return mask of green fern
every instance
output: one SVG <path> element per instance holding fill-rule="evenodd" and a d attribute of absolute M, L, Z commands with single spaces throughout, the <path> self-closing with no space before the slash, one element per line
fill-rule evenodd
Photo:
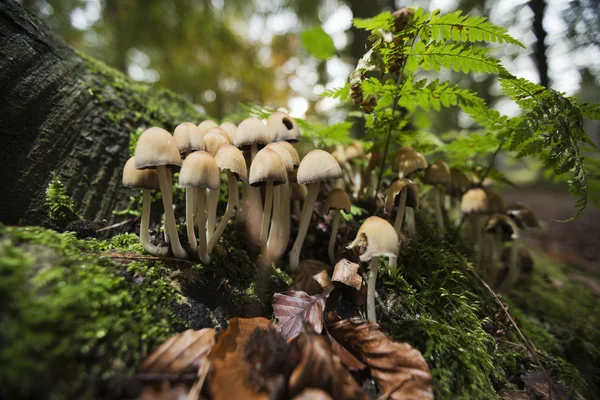
<path fill-rule="evenodd" d="M 59 179 L 55 172 L 52 172 L 50 181 L 46 189 L 46 199 L 45 203 L 49 210 L 49 216 L 53 221 L 66 223 L 80 218 L 75 211 L 75 204 L 72 198 L 67 194 L 65 186 Z"/>

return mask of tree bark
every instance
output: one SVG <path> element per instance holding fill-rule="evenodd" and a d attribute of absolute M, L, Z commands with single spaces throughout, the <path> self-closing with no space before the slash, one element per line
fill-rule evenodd
<path fill-rule="evenodd" d="M 94 60 L 78 54 L 15 1 L 0 2 L 0 136 L 3 142 L 0 151 L 2 195 L 0 199 L 0 222 L 7 224 L 47 224 L 47 210 L 45 206 L 45 189 L 49 181 L 51 172 L 55 171 L 75 201 L 77 212 L 84 218 L 94 220 L 113 219 L 111 211 L 124 208 L 132 191 L 121 187 L 121 170 L 129 155 L 130 136 L 140 128 L 155 125 L 170 129 L 178 122 L 188 119 L 198 120 L 199 116 L 192 106 L 179 97 L 167 91 L 154 92 L 147 86 L 131 81 L 119 73 Z"/>
<path fill-rule="evenodd" d="M 543 26 L 543 22 L 546 8 L 546 0 L 531 0 L 528 4 L 534 15 L 533 26 L 533 31 L 537 39 L 535 47 L 534 57 L 540 77 L 540 84 L 545 87 L 550 87 L 548 60 L 546 54 L 548 45 L 547 47 L 545 40 L 547 34 Z"/>

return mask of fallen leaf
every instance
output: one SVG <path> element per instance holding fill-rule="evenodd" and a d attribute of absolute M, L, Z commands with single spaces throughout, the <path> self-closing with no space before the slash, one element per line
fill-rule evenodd
<path fill-rule="evenodd" d="M 144 374 L 168 374 L 179 375 L 189 373 L 197 373 L 199 367 L 202 363 L 206 363 L 208 354 L 214 346 L 216 332 L 212 327 L 199 330 L 194 330 L 190 329 L 183 332 L 168 339 L 151 354 L 142 364 L 140 372 Z"/>
<path fill-rule="evenodd" d="M 308 388 L 320 389 L 326 392 L 334 399 L 368 399 L 367 394 L 363 392 L 349 372 L 344 367 L 339 359 L 333 352 L 327 338 L 314 332 L 311 327 L 306 325 L 290 344 L 290 361 L 296 365 L 289 379 L 288 386 L 288 396 L 293 397 L 301 393 Z"/>
<path fill-rule="evenodd" d="M 256 366 L 247 361 L 247 350 L 252 337 L 260 336 L 255 331 L 264 333 L 271 329 L 278 333 L 278 328 L 272 324 L 268 319 L 259 317 L 250 319 L 238 318 L 231 319 L 227 329 L 218 335 L 216 344 L 208 356 L 208 360 L 212 363 L 208 379 L 208 386 L 212 400 L 230 400 L 234 399 L 265 400 L 269 398 L 270 394 L 267 387 L 259 384 L 254 374 Z M 271 354 L 275 357 L 280 357 L 280 354 Z M 283 354 L 283 361 L 287 354 Z"/>
<path fill-rule="evenodd" d="M 408 344 L 395 342 L 383 333 L 376 323 L 362 320 L 357 318 L 343 320 L 327 326 L 328 332 L 354 355 L 369 367 L 371 373 L 383 394 L 380 398 L 393 399 L 433 399 L 433 392 L 431 384 L 431 376 L 426 362 L 420 352 Z"/>
<path fill-rule="evenodd" d="M 552 381 L 542 372 L 532 372 L 521 375 L 521 378 L 527 388 L 535 399 L 544 400 L 565 400 L 569 398 L 568 393 L 566 390 L 556 383 Z"/>
<path fill-rule="evenodd" d="M 331 396 L 326 392 L 322 390 L 318 389 L 309 388 L 304 390 L 299 394 L 291 400 L 333 400 Z"/>
<path fill-rule="evenodd" d="M 531 400 L 531 398 L 530 394 L 526 391 L 521 390 L 517 390 L 503 389 L 498 394 L 502 400 Z"/>
<path fill-rule="evenodd" d="M 172 386 L 168 381 L 163 381 L 161 384 L 147 385 L 141 393 L 137 398 L 137 400 L 186 400 L 188 397 L 189 389 L 182 385 L 178 385 Z"/>
<path fill-rule="evenodd" d="M 317 260 L 308 259 L 301 262 L 299 268 L 293 276 L 293 280 L 290 289 L 294 290 L 303 291 L 310 295 L 321 293 L 326 288 L 331 287 L 331 282 L 329 278 L 330 266 L 327 264 Z"/>
<path fill-rule="evenodd" d="M 277 293 L 273 295 L 272 306 L 274 310 L 274 314 L 278 321 L 283 335 L 288 341 L 297 335 L 302 329 L 305 322 L 309 324 L 317 333 L 321 333 L 323 328 L 323 313 L 325 306 L 325 298 L 321 295 L 309 295 L 302 291 L 291 290 L 283 293 Z"/>
<path fill-rule="evenodd" d="M 330 341 L 333 352 L 338 356 L 347 369 L 351 371 L 359 371 L 365 368 L 367 366 L 358 359 L 344 347 L 334 338 L 327 332 L 327 336 Z"/>
<path fill-rule="evenodd" d="M 362 277 L 357 272 L 360 266 L 356 263 L 354 263 L 344 258 L 335 265 L 332 277 L 332 282 L 339 282 L 360 291 L 364 285 Z"/>

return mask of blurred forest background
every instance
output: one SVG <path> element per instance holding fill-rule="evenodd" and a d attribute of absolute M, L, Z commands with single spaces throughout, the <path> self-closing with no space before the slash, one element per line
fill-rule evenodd
<path fill-rule="evenodd" d="M 367 35 L 352 28 L 352 18 L 364 18 L 409 5 L 449 12 L 457 9 L 476 15 L 485 15 L 494 23 L 508 28 L 511 35 L 525 43 L 528 50 L 506 45 L 497 55 L 510 72 L 585 100 L 600 101 L 600 0 L 510 0 L 496 1 L 474 0 L 423 0 L 412 3 L 402 0 L 63 0 L 19 0 L 45 22 L 73 48 L 97 58 L 129 75 L 132 79 L 182 94 L 210 118 L 223 119 L 239 111 L 239 104 L 250 103 L 273 107 L 286 107 L 292 116 L 325 123 L 336 123 L 347 119 L 354 107 L 318 95 L 325 90 L 343 86 L 367 47 Z M 556 192 L 556 186 L 534 161 L 499 158 L 502 168 L 521 190 L 506 188 L 507 201 L 522 200 L 535 208 L 542 219 L 567 219 L 573 214 L 573 202 L 564 188 Z M 530 238 L 549 252 L 590 269 L 600 260 L 600 213 L 590 205 L 584 214 L 573 224 L 550 222 L 541 237 Z M 455 75 L 454 79 L 476 91 L 493 106 L 510 116 L 518 112 L 516 106 L 502 97 L 495 77 Z M 455 107 L 431 115 L 431 132 L 439 134 L 446 131 L 468 129 L 471 122 Z M 306 43 L 335 46 L 335 56 L 319 59 L 307 52 Z M 596 144 L 600 146 L 600 125 L 590 123 L 585 129 Z M 310 38 L 324 31 L 332 41 L 315 41 Z M 590 203 L 598 204 L 599 193 L 590 192 Z M 357 123 L 352 135 L 360 137 L 362 124 Z"/>

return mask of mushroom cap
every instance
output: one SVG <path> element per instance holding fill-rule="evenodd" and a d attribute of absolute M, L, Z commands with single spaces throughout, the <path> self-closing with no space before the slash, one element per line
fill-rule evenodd
<path fill-rule="evenodd" d="M 394 206 L 398 206 L 399 204 L 401 191 L 407 189 L 406 206 L 417 209 L 419 205 L 419 194 L 418 185 L 410 179 L 402 178 L 393 183 L 388 190 L 386 198 L 385 209 L 386 212 L 391 212 Z"/>
<path fill-rule="evenodd" d="M 248 173 L 246 163 L 242 152 L 236 147 L 230 144 L 224 144 L 218 151 L 215 158 L 218 168 L 222 171 L 229 170 L 235 175 L 236 179 L 246 182 L 248 179 Z"/>
<path fill-rule="evenodd" d="M 309 152 L 302 160 L 298 169 L 297 178 L 298 183 L 305 184 L 333 179 L 338 179 L 342 177 L 342 170 L 335 158 L 329 153 L 323 150 L 316 149 Z"/>
<path fill-rule="evenodd" d="M 217 127 L 210 129 L 204 136 L 204 142 L 206 149 L 204 149 L 214 157 L 217 153 L 221 147 L 227 144 L 231 144 L 226 133 L 221 129 Z"/>
<path fill-rule="evenodd" d="M 235 133 L 233 144 L 237 147 L 245 147 L 254 144 L 261 144 L 265 145 L 271 142 L 271 137 L 265 124 L 259 119 L 254 117 L 250 117 L 242 121 L 238 126 Z"/>
<path fill-rule="evenodd" d="M 353 141 L 345 150 L 345 155 L 347 160 L 351 160 L 353 159 L 364 155 L 364 149 L 362 145 L 359 141 Z"/>
<path fill-rule="evenodd" d="M 484 231 L 489 234 L 495 234 L 498 227 L 501 231 L 502 241 L 509 241 L 519 238 L 518 228 L 515 222 L 508 216 L 504 214 L 492 214 L 489 218 L 485 226 Z"/>
<path fill-rule="evenodd" d="M 296 183 L 295 182 L 290 184 L 290 200 L 295 201 L 295 200 L 304 201 L 307 195 L 308 191 L 307 186 L 302 184 Z"/>
<path fill-rule="evenodd" d="M 432 185 L 436 185 L 440 184 L 444 186 L 448 186 L 451 181 L 451 176 L 450 169 L 447 163 L 441 160 L 436 160 L 434 163 L 428 166 L 422 178 L 423 183 Z"/>
<path fill-rule="evenodd" d="M 518 227 L 522 229 L 535 228 L 541 227 L 537 218 L 530 208 L 524 205 L 519 203 L 515 203 L 510 205 L 506 207 L 506 214 L 512 218 L 516 223 Z"/>
<path fill-rule="evenodd" d="M 405 177 L 420 170 L 427 168 L 428 164 L 424 156 L 420 153 L 416 151 L 411 149 L 402 152 L 397 161 L 396 168 L 399 173 L 400 177 Z"/>
<path fill-rule="evenodd" d="M 327 196 L 325 203 L 325 209 L 327 213 L 331 211 L 331 209 L 338 209 L 342 210 L 347 214 L 349 214 L 351 209 L 351 202 L 350 198 L 346 192 L 343 189 L 337 188 L 331 191 Z"/>
<path fill-rule="evenodd" d="M 273 181 L 273 185 L 277 185 L 285 183 L 287 180 L 287 172 L 279 154 L 274 150 L 265 147 L 258 152 L 254 158 L 250 167 L 249 176 L 249 183 L 253 186 L 260 186 L 264 185 L 269 181 Z"/>
<path fill-rule="evenodd" d="M 233 141 L 237 127 L 237 125 L 231 122 L 223 122 L 219 127 L 227 133 L 230 140 L 230 143 L 233 143 Z"/>
<path fill-rule="evenodd" d="M 400 161 L 404 154 L 411 151 L 415 151 L 412 147 L 408 146 L 400 146 L 395 152 L 392 163 L 392 171 L 395 172 L 399 172 L 399 169 Z"/>
<path fill-rule="evenodd" d="M 467 214 L 486 213 L 488 209 L 488 201 L 486 192 L 480 188 L 474 188 L 467 191 L 462 197 L 460 206 L 461 212 Z"/>
<path fill-rule="evenodd" d="M 137 169 L 155 168 L 159 166 L 177 167 L 182 165 L 180 153 L 175 140 L 169 132 L 161 128 L 153 127 L 144 131 L 138 139 L 135 150 L 135 161 Z"/>
<path fill-rule="evenodd" d="M 293 162 L 294 168 L 298 168 L 300 164 L 300 158 L 298 153 L 294 146 L 289 142 L 285 141 L 280 141 L 275 143 L 279 144 L 278 145 L 286 149 L 289 153 L 291 157 Z"/>
<path fill-rule="evenodd" d="M 291 155 L 288 150 L 281 145 L 281 143 L 288 143 L 286 142 L 274 142 L 267 145 L 266 148 L 270 148 L 279 154 L 286 170 L 287 171 L 292 171 L 295 169 L 293 160 Z"/>
<path fill-rule="evenodd" d="M 189 122 L 183 122 L 176 127 L 173 134 L 181 155 L 184 156 L 188 153 L 193 151 L 200 150 L 204 150 L 204 143 L 201 136 L 199 128 L 193 123 Z M 192 144 L 192 138 L 194 139 Z"/>
<path fill-rule="evenodd" d="M 156 171 L 152 169 L 138 170 L 135 165 L 135 157 L 130 157 L 126 163 L 123 170 L 122 182 L 123 186 L 138 189 L 147 189 L 151 190 L 158 189 L 159 187 L 158 179 Z"/>
<path fill-rule="evenodd" d="M 451 182 L 449 187 L 447 187 L 447 193 L 452 196 L 459 197 L 463 195 L 471 186 L 471 182 L 467 175 L 463 171 L 454 168 L 450 168 Z"/>
<path fill-rule="evenodd" d="M 207 188 L 211 190 L 215 190 L 219 189 L 220 183 L 220 172 L 214 157 L 205 151 L 197 151 L 189 154 L 184 161 L 179 174 L 179 186 L 189 188 Z"/>
<path fill-rule="evenodd" d="M 337 144 L 335 150 L 332 151 L 331 154 L 336 160 L 339 164 L 343 164 L 347 162 L 347 158 L 346 155 L 345 150 L 341 144 Z"/>
<path fill-rule="evenodd" d="M 487 195 L 488 201 L 488 211 L 491 213 L 504 213 L 505 209 L 505 204 L 503 199 L 501 195 L 496 191 L 490 188 L 484 188 Z"/>
<path fill-rule="evenodd" d="M 296 121 L 286 113 L 281 111 L 275 111 L 268 117 L 266 125 L 273 141 L 286 141 L 295 142 L 299 140 L 301 133 Z"/>
<path fill-rule="evenodd" d="M 218 127 L 218 124 L 211 120 L 206 120 L 197 125 L 200 130 L 202 135 L 206 134 L 208 131 L 209 130 L 214 127 Z"/>
<path fill-rule="evenodd" d="M 370 260 L 374 257 L 385 256 L 392 258 L 396 258 L 399 250 L 399 240 L 398 235 L 392 225 L 388 222 L 380 217 L 373 216 L 366 219 L 359 229 L 356 238 L 347 248 L 352 249 L 358 247 L 360 260 L 364 262 Z"/>

